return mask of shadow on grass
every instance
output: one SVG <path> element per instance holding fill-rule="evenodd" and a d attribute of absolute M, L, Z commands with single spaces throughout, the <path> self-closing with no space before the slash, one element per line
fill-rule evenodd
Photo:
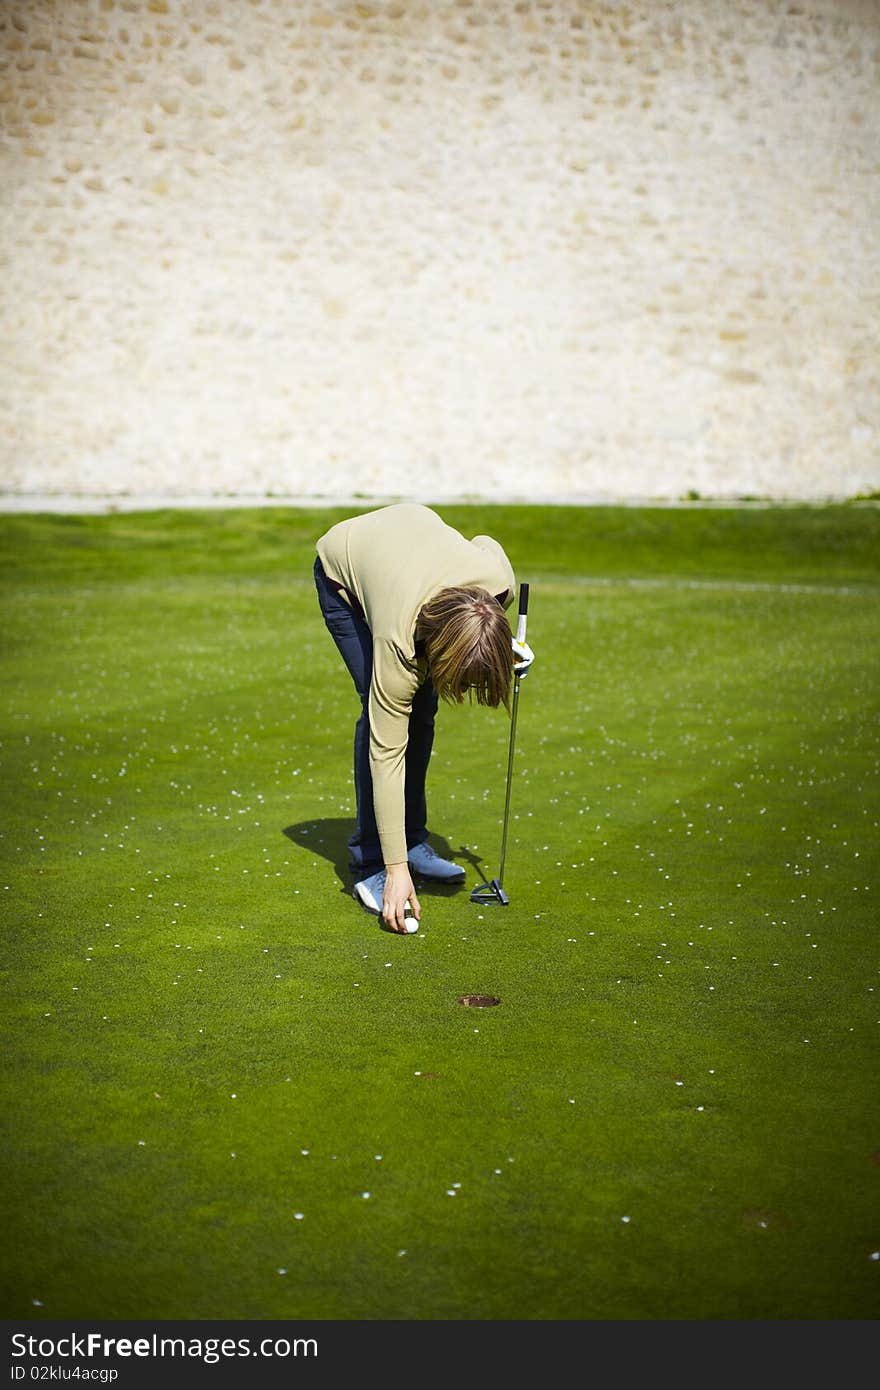
<path fill-rule="evenodd" d="M 339 880 L 341 893 L 351 894 L 359 873 L 358 869 L 351 864 L 348 841 L 355 828 L 355 821 L 345 818 L 319 818 L 300 822 L 284 828 L 283 834 L 296 845 L 328 860 L 333 866 Z M 428 842 L 437 853 L 446 859 L 469 866 L 478 876 L 482 884 L 488 882 L 481 868 L 482 858 L 463 846 L 455 852 L 443 837 L 430 833 Z M 428 894 L 433 896 L 452 897 L 466 891 L 466 884 L 460 882 L 450 884 L 416 875 L 416 885 L 419 895 Z"/>

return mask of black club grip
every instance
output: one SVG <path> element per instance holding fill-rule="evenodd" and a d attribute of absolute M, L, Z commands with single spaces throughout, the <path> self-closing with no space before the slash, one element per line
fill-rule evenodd
<path fill-rule="evenodd" d="M 520 587 L 519 602 L 519 614 L 517 622 L 515 637 L 516 641 L 525 642 L 527 627 L 527 618 L 529 587 L 529 583 L 522 583 Z"/>

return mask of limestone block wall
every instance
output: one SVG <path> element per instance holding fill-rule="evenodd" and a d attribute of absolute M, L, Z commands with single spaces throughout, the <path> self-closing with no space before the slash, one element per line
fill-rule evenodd
<path fill-rule="evenodd" d="M 0 399 L 0 491 L 53 493 L 518 496 L 844 496 L 880 488 L 880 2 L 873 0 L 154 0 L 2 0 L 0 15 L 0 243 L 3 324 Z"/>

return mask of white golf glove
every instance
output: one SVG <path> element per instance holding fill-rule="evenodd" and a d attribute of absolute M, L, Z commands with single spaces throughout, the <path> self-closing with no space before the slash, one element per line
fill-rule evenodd
<path fill-rule="evenodd" d="M 534 653 L 527 643 L 514 637 L 512 640 L 512 644 L 515 657 L 514 670 L 517 675 L 524 676 L 534 660 Z"/>

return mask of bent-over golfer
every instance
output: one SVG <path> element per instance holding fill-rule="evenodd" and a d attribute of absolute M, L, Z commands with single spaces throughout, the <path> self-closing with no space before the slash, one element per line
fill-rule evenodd
<path fill-rule="evenodd" d="M 499 542 L 485 535 L 468 540 L 425 505 L 398 503 L 339 522 L 318 540 L 314 573 L 319 602 L 327 626 L 354 681 L 362 705 L 354 736 L 354 772 L 357 824 L 349 843 L 352 865 L 360 874 L 353 893 L 368 910 L 381 915 L 389 929 L 404 933 L 407 903 L 418 920 L 421 912 L 410 871 L 447 882 L 464 879 L 464 868 L 440 857 L 427 843 L 426 776 L 432 749 L 438 697 L 462 704 L 466 696 L 481 705 L 509 707 L 513 671 L 527 669 L 533 653 L 514 639 L 506 614 L 516 588 L 513 569 Z"/>

